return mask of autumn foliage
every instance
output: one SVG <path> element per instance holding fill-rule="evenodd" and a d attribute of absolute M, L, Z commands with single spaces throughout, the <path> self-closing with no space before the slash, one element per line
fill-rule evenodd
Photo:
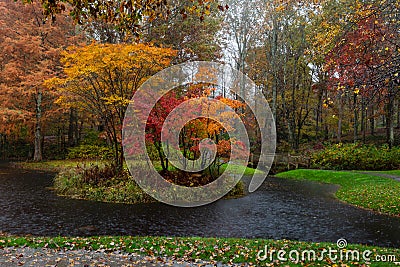
<path fill-rule="evenodd" d="M 267 4 L 258 0 L 244 1 L 230 0 L 222 5 L 213 0 L 199 1 L 138 1 L 46 0 L 24 1 L 0 0 L 0 154 L 8 142 L 26 142 L 31 152 L 23 155 L 40 161 L 45 139 L 57 140 L 61 157 L 66 154 L 68 147 L 78 145 L 86 129 L 99 129 L 101 138 L 113 147 L 118 167 L 122 165 L 121 127 L 126 108 L 133 94 L 149 77 L 171 65 L 193 60 L 224 61 L 249 76 L 257 85 L 254 91 L 244 93 L 263 95 L 269 102 L 277 129 L 280 151 L 296 151 L 309 150 L 309 142 L 373 141 L 377 138 L 391 147 L 399 143 L 396 139 L 400 125 L 400 70 L 399 1 L 373 0 L 369 1 L 355 0 L 272 1 Z M 176 107 L 188 100 L 204 97 L 229 105 L 240 116 L 244 116 L 253 153 L 259 148 L 260 133 L 250 111 L 241 105 L 239 98 L 230 92 L 228 87 L 215 89 L 211 84 L 187 84 L 165 95 L 155 106 L 147 121 L 146 139 L 159 156 L 162 169 L 167 170 L 169 163 L 160 143 L 161 130 L 167 115 Z M 227 160 L 235 140 L 229 139 L 222 124 L 207 118 L 205 111 L 202 117 L 187 123 L 180 134 L 180 149 L 190 160 L 199 157 L 199 141 L 210 137 L 217 145 L 217 155 L 222 162 Z M 231 112 L 221 113 L 220 118 L 228 120 L 232 116 Z M 214 112 L 222 112 L 214 105 Z M 386 131 L 386 138 L 380 138 Z"/>
<path fill-rule="evenodd" d="M 206 169 L 207 175 L 193 178 L 191 174 L 179 172 L 180 178 L 171 181 L 186 186 L 187 178 L 196 185 L 203 185 L 210 182 L 215 178 L 221 165 L 230 161 L 234 155 L 244 154 L 247 148 L 234 138 L 229 137 L 228 131 L 233 131 L 232 127 L 225 128 L 224 123 L 229 126 L 229 121 L 238 114 L 244 117 L 244 113 L 234 111 L 246 108 L 243 103 L 237 100 L 228 99 L 221 96 L 211 96 L 216 89 L 209 85 L 205 84 L 189 84 L 164 94 L 151 111 L 150 115 L 147 119 L 146 130 L 146 142 L 150 145 L 156 148 L 163 173 L 166 178 L 171 178 L 169 159 L 172 156 L 178 151 L 188 160 L 183 163 L 184 168 L 193 161 L 200 159 L 201 169 Z M 179 112 L 179 117 L 183 119 L 190 117 L 193 112 L 198 114 L 197 118 L 187 121 L 180 130 L 179 135 L 179 146 L 175 147 L 171 144 L 173 140 L 174 136 L 169 134 L 171 128 L 165 129 L 165 123 L 168 115 L 181 104 L 185 102 L 189 103 L 187 107 Z M 202 144 L 203 154 L 200 153 L 200 143 L 207 138 L 216 145 L 216 157 L 211 159 L 204 155 L 213 150 L 213 143 Z M 147 103 L 142 102 L 140 103 L 135 103 L 135 108 L 139 108 Z M 194 99 L 201 101 L 199 102 L 189 102 Z M 162 140 L 162 134 L 165 134 L 165 140 Z M 134 150 L 126 152 L 136 154 Z M 180 119 L 175 124 L 181 125 Z M 207 103 L 206 99 L 211 101 L 211 104 Z M 232 110 L 226 110 L 227 105 Z M 134 137 L 130 141 L 135 142 Z M 231 146 L 233 142 L 236 146 Z"/>
<path fill-rule="evenodd" d="M 60 109 L 52 103 L 57 96 L 57 92 L 46 89 L 43 85 L 44 80 L 60 74 L 60 54 L 63 48 L 76 42 L 79 38 L 75 33 L 72 21 L 62 15 L 55 24 L 43 23 L 44 18 L 39 4 L 26 5 L 10 0 L 2 0 L 0 4 L 0 121 L 0 133 L 19 138 L 21 131 L 28 131 L 26 138 L 35 142 L 35 150 L 34 157 L 36 161 L 42 159 L 42 131 L 54 117 L 60 116 Z"/>
<path fill-rule="evenodd" d="M 63 76 L 45 81 L 46 86 L 57 90 L 60 94 L 58 102 L 66 106 L 75 108 L 83 112 L 88 112 L 103 124 L 109 141 L 113 144 L 115 165 L 122 167 L 123 159 L 121 140 L 122 126 L 126 109 L 132 97 L 141 84 L 152 75 L 168 66 L 175 54 L 175 50 L 143 44 L 99 44 L 93 43 L 87 46 L 75 47 L 69 47 L 63 54 Z"/>

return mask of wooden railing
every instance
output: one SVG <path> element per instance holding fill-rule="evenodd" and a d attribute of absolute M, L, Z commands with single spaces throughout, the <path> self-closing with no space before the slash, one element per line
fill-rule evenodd
<path fill-rule="evenodd" d="M 308 156 L 295 154 L 285 153 L 275 153 L 274 158 L 273 165 L 278 166 L 276 165 L 283 166 L 288 170 L 302 168 L 309 168 L 311 165 L 311 158 Z M 257 162 L 258 157 L 257 156 L 253 156 L 251 160 L 253 161 L 251 162 Z M 267 165 L 260 162 L 261 166 Z"/>
<path fill-rule="evenodd" d="M 284 164 L 286 165 L 288 170 L 292 169 L 305 168 L 309 168 L 311 164 L 311 158 L 307 156 L 303 155 L 295 155 L 288 153 L 279 153 L 275 155 L 274 163 L 277 164 Z"/>

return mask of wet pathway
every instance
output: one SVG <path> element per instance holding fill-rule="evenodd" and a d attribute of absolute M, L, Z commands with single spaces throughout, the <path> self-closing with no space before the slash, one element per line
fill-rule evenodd
<path fill-rule="evenodd" d="M 357 243 L 395 247 L 400 247 L 400 218 L 381 215 L 354 207 L 338 201 L 334 196 L 337 186 L 305 181 L 298 181 L 275 178 L 267 178 L 259 190 L 240 199 L 223 200 L 198 208 L 177 208 L 158 203 L 134 205 L 103 203 L 69 199 L 57 196 L 46 188 L 52 185 L 53 174 L 8 168 L 3 166 L 0 170 L 0 231 L 17 235 L 58 236 L 111 235 L 195 236 L 214 237 L 231 237 L 281 239 L 288 239 L 319 242 L 324 241 L 335 242 L 340 238 L 345 238 L 350 243 Z"/>
<path fill-rule="evenodd" d="M 371 172 L 360 172 L 358 173 L 371 175 L 373 176 L 377 176 L 393 179 L 400 182 L 400 176 L 388 173 Z"/>

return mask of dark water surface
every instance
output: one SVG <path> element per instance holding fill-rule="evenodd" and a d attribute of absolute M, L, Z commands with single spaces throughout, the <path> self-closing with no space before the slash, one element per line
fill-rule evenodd
<path fill-rule="evenodd" d="M 198 208 L 177 208 L 158 203 L 134 205 L 112 204 L 70 199 L 59 197 L 46 188 L 52 185 L 53 174 L 15 169 L 0 165 L 0 231 L 17 235 L 61 236 L 90 235 L 137 235 L 182 236 L 230 237 L 285 239 L 322 242 L 327 241 L 335 242 L 340 238 L 345 238 L 350 243 L 359 243 L 395 247 L 400 247 L 400 218 L 381 215 L 345 204 L 335 199 L 333 195 L 338 186 L 301 181 L 295 181 L 268 177 L 261 188 L 254 193 L 240 199 L 222 200 L 212 204 Z"/>

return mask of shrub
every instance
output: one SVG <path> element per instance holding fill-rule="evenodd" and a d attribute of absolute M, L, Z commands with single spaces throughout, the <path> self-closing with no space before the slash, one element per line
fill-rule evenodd
<path fill-rule="evenodd" d="M 94 185 L 98 185 L 106 182 L 111 179 L 116 178 L 118 173 L 115 166 L 111 164 L 105 164 L 104 166 L 94 165 L 92 165 L 88 167 L 78 167 L 78 174 L 80 171 L 81 175 L 81 181 L 85 184 Z"/>
<path fill-rule="evenodd" d="M 68 149 L 68 153 L 66 157 L 68 159 L 91 159 L 108 160 L 113 158 L 113 148 L 107 145 L 106 141 L 99 137 L 100 132 L 93 130 L 88 130 L 84 133 L 84 137 L 81 141 L 79 146 L 73 147 Z"/>
<path fill-rule="evenodd" d="M 114 166 L 106 164 L 81 165 L 74 168 L 61 171 L 55 178 L 54 183 L 54 188 L 57 193 L 74 198 L 108 202 L 131 203 L 139 203 L 154 202 L 154 199 L 144 192 L 127 172 L 116 173 Z"/>
<path fill-rule="evenodd" d="M 67 169 L 69 170 L 64 170 L 59 173 L 54 179 L 54 188 L 59 194 L 64 195 L 76 196 L 79 195 L 79 190 L 82 186 L 82 184 L 81 173 L 77 172 L 76 169 Z"/>
<path fill-rule="evenodd" d="M 76 147 L 70 148 L 69 147 L 69 152 L 67 156 L 67 159 L 94 159 L 107 160 L 112 158 L 113 156 L 113 151 L 110 147 L 98 145 L 83 144 Z"/>
<path fill-rule="evenodd" d="M 160 160 L 159 153 L 154 144 L 146 144 L 147 153 L 150 159 L 156 161 Z"/>
<path fill-rule="evenodd" d="M 386 170 L 397 169 L 400 165 L 400 147 L 395 147 L 390 149 L 386 146 L 377 147 L 373 145 L 364 145 L 356 143 L 354 144 L 340 144 L 342 143 L 330 146 L 321 151 L 317 152 L 312 155 L 312 164 L 314 168 L 319 168 L 339 170 Z"/>
<path fill-rule="evenodd" d="M 243 196 L 245 191 L 244 187 L 244 183 L 241 181 L 239 181 L 232 190 L 228 192 L 225 196 L 225 197 L 230 198 L 235 198 Z"/>
<path fill-rule="evenodd" d="M 106 142 L 104 138 L 100 138 L 99 136 L 101 133 L 95 130 L 86 130 L 84 134 L 84 136 L 83 140 L 81 140 L 80 144 L 87 145 L 93 145 L 102 146 L 106 146 Z"/>

